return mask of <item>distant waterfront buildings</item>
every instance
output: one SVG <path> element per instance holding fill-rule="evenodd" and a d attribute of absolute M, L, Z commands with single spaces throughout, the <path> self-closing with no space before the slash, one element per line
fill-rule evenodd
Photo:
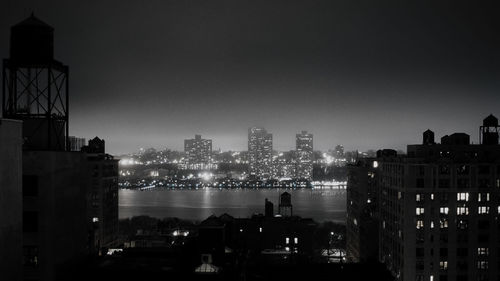
<path fill-rule="evenodd" d="M 306 131 L 302 131 L 302 132 L 296 135 L 296 178 L 312 179 L 313 163 L 313 135 Z"/>
<path fill-rule="evenodd" d="M 250 167 L 250 174 L 262 178 L 273 178 L 273 164 L 272 159 L 273 141 L 272 134 L 267 132 L 264 128 L 256 127 L 251 127 L 248 131 L 248 159 Z"/>
<path fill-rule="evenodd" d="M 208 139 L 202 139 L 200 135 L 195 135 L 195 139 L 186 139 L 184 142 L 184 150 L 186 155 L 187 167 L 189 169 L 193 169 L 197 170 L 208 169 L 213 168 L 211 167 L 212 157 L 212 140 Z"/>

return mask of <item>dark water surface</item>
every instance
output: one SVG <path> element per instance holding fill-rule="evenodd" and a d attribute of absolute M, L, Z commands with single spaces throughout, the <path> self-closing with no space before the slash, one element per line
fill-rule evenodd
<path fill-rule="evenodd" d="M 169 217 L 201 221 L 213 214 L 218 215 L 227 213 L 235 217 L 248 217 L 255 213 L 264 213 L 264 202 L 266 197 L 275 204 L 275 213 L 277 213 L 279 194 L 286 191 L 292 194 L 293 214 L 307 218 L 312 218 L 319 222 L 326 221 L 345 222 L 346 206 L 346 191 L 337 189 L 213 189 L 183 190 L 177 189 L 173 190 L 157 189 L 143 191 L 122 189 L 119 193 L 119 217 L 124 218 L 142 215 L 160 218 Z"/>

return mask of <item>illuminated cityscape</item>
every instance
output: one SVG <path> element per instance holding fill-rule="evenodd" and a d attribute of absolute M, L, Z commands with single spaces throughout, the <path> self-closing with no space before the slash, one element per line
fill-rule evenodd
<path fill-rule="evenodd" d="M 0 53 L 2 60 L 2 99 L 0 115 L 0 281 L 170 280 L 271 281 L 367 280 L 400 281 L 500 281 L 500 126 L 498 122 L 500 62 L 499 19 L 495 3 L 488 1 L 455 2 L 354 1 L 292 0 L 240 1 L 145 1 L 112 0 L 95 3 L 55 0 L 0 1 Z"/>

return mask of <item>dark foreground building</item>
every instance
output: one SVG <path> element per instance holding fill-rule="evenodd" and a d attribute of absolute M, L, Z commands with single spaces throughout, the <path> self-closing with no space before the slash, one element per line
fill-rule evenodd
<path fill-rule="evenodd" d="M 2 107 L 3 117 L 17 121 L 5 121 L 0 139 L 2 146 L 1 176 L 2 190 L 10 201 L 1 202 L 2 216 L 10 213 L 10 218 L 2 219 L 2 241 L 9 241 L 9 247 L 2 247 L 1 257 L 8 255 L 8 261 L 1 264 L 10 268 L 5 275 L 1 272 L 0 278 L 8 280 L 70 280 L 74 273 L 91 254 L 98 252 L 99 248 L 116 239 L 117 225 L 117 162 L 104 154 L 104 145 L 100 151 L 71 152 L 68 128 L 68 67 L 53 58 L 53 28 L 33 16 L 12 27 L 11 32 L 10 58 L 3 61 L 3 100 Z M 92 214 L 89 203 L 102 205 L 96 214 Z M 2 209 L 9 207 L 8 213 Z M 17 270 L 22 266 L 22 274 Z M 20 138 L 22 134 L 22 152 Z"/>
<path fill-rule="evenodd" d="M 498 270 L 500 252 L 500 230 L 498 221 L 500 214 L 500 147 L 498 141 L 499 126 L 496 118 L 491 115 L 484 120 L 480 130 L 480 144 L 471 144 L 469 134 L 457 133 L 442 137 L 440 143 L 434 142 L 434 133 L 429 130 L 424 132 L 422 144 L 408 146 L 406 155 L 399 155 L 393 150 L 379 151 L 368 172 L 373 172 L 378 192 L 379 247 L 379 258 L 398 280 L 425 280 L 435 281 L 458 280 L 496 280 L 500 278 Z M 350 206 L 348 227 L 353 225 L 358 211 Z M 348 246 L 348 256 L 360 257 L 359 253 Z M 365 171 L 360 172 L 358 182 L 362 182 L 367 175 Z M 363 193 L 363 189 L 355 185 L 348 187 L 357 188 L 356 192 Z M 364 243 L 374 242 L 374 238 L 366 237 Z"/>

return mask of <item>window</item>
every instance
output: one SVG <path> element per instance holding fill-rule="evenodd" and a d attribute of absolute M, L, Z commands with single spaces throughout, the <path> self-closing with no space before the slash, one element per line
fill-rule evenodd
<path fill-rule="evenodd" d="M 448 219 L 442 218 L 440 220 L 440 228 L 448 228 Z"/>
<path fill-rule="evenodd" d="M 485 229 L 489 229 L 490 225 L 490 224 L 489 220 L 479 220 L 478 223 L 478 229 L 484 230 Z"/>
<path fill-rule="evenodd" d="M 440 248 L 440 257 L 447 257 L 448 255 L 448 248 Z"/>
<path fill-rule="evenodd" d="M 440 207 L 440 214 L 444 215 L 448 215 L 449 211 L 449 207 Z"/>
<path fill-rule="evenodd" d="M 448 179 L 439 179 L 439 188 L 449 188 L 450 186 L 450 180 Z"/>
<path fill-rule="evenodd" d="M 424 213 L 424 209 L 423 207 L 419 207 L 417 208 L 416 209 L 416 213 L 417 217 L 419 215 L 423 215 Z"/>
<path fill-rule="evenodd" d="M 457 223 L 457 229 L 460 230 L 466 230 L 468 227 L 468 221 L 466 220 L 458 220 Z"/>
<path fill-rule="evenodd" d="M 477 269 L 488 269 L 488 261 L 477 261 Z"/>
<path fill-rule="evenodd" d="M 457 201 L 469 201 L 469 193 L 467 192 L 463 192 L 461 193 L 457 193 Z"/>
<path fill-rule="evenodd" d="M 424 179 L 422 178 L 417 178 L 416 181 L 416 187 L 419 188 L 424 188 Z"/>
<path fill-rule="evenodd" d="M 457 168 L 457 174 L 460 175 L 467 175 L 469 174 L 469 170 L 470 170 L 468 165 L 459 165 Z"/>
<path fill-rule="evenodd" d="M 23 175 L 22 181 L 22 192 L 23 196 L 38 196 L 38 177 L 34 175 Z"/>
<path fill-rule="evenodd" d="M 469 213 L 468 207 L 457 207 L 457 215 L 468 215 Z"/>
<path fill-rule="evenodd" d="M 450 173 L 450 171 L 449 166 L 445 165 L 441 165 L 440 167 L 439 165 L 439 174 L 444 175 L 446 175 Z"/>
<path fill-rule="evenodd" d="M 448 268 L 448 262 L 446 261 L 440 261 L 439 263 L 441 271 L 442 270 L 447 270 Z"/>
<path fill-rule="evenodd" d="M 37 232 L 38 230 L 38 212 L 34 211 L 24 211 L 23 214 L 23 231 L 26 232 Z"/>
<path fill-rule="evenodd" d="M 490 173 L 490 169 L 489 169 L 490 167 L 486 165 L 479 165 L 478 168 L 478 174 L 485 175 Z"/>
<path fill-rule="evenodd" d="M 470 183 L 469 179 L 463 179 L 459 178 L 458 180 L 457 178 L 457 188 L 470 188 Z"/>
<path fill-rule="evenodd" d="M 478 256 L 488 256 L 489 254 L 489 248 L 482 247 L 477 249 L 478 251 Z"/>
<path fill-rule="evenodd" d="M 416 196 L 416 202 L 423 202 L 424 200 L 424 194 L 417 193 Z"/>
<path fill-rule="evenodd" d="M 468 248 L 457 248 L 457 256 L 460 257 L 467 257 L 468 255 Z"/>
<path fill-rule="evenodd" d="M 489 206 L 479 206 L 478 209 L 478 214 L 488 214 L 489 212 Z"/>
<path fill-rule="evenodd" d="M 424 248 L 416 248 L 416 257 L 424 257 Z"/>
<path fill-rule="evenodd" d="M 424 224 L 423 220 L 417 220 L 416 224 L 416 228 L 419 229 L 423 229 L 424 225 Z"/>
<path fill-rule="evenodd" d="M 23 246 L 23 265 L 27 267 L 38 267 L 38 247 L 36 246 Z"/>
<path fill-rule="evenodd" d="M 478 193 L 478 202 L 486 202 L 490 201 L 490 194 L 488 193 Z"/>

